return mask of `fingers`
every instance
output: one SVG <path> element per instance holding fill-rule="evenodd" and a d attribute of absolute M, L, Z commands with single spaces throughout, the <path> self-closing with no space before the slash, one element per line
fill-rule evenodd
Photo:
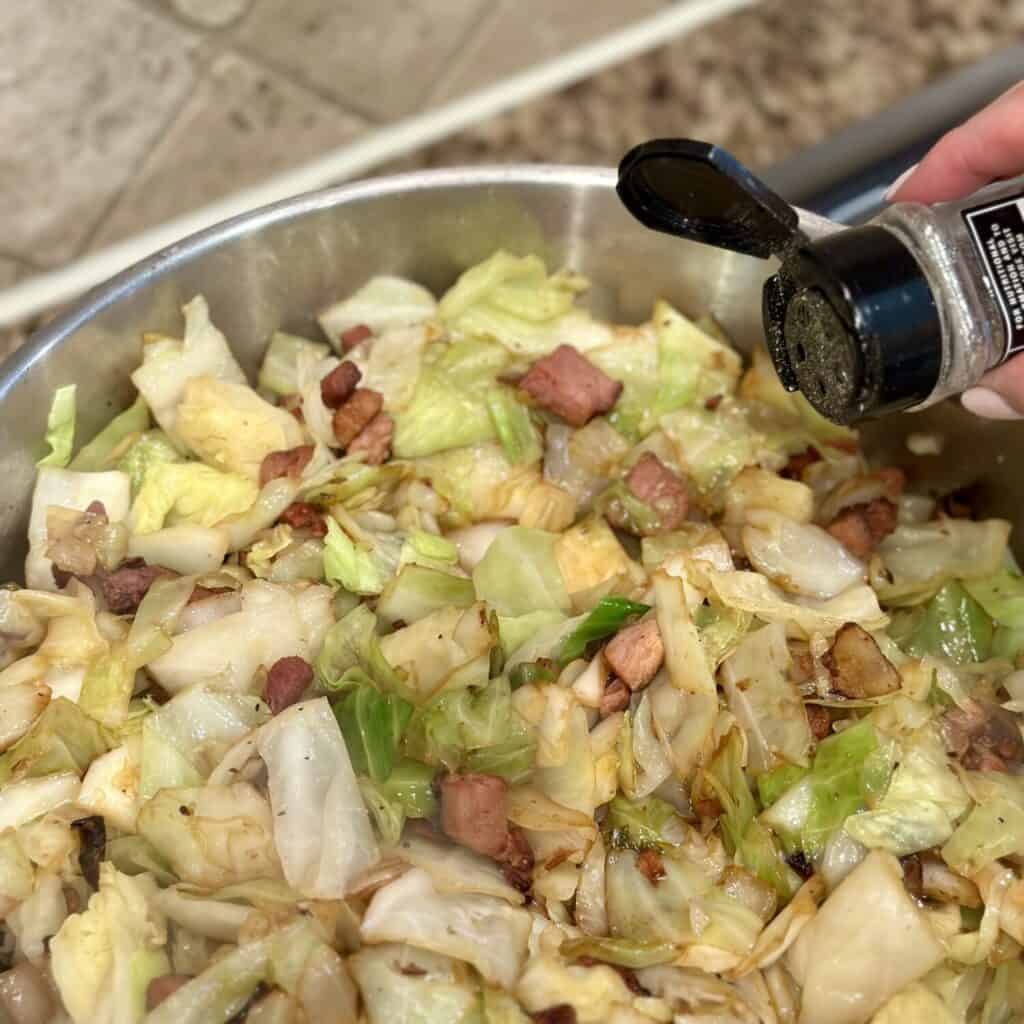
<path fill-rule="evenodd" d="M 903 180 L 898 179 L 887 198 L 891 201 L 937 202 L 963 197 L 998 179 L 1010 177 L 1024 172 L 1024 82 L 1020 82 L 964 123 L 942 137 L 915 168 Z"/>
<path fill-rule="evenodd" d="M 1024 358 L 1016 357 L 986 374 L 976 387 L 970 389 L 961 396 L 962 405 L 969 411 L 984 418 L 995 419 L 1015 419 L 1024 418 Z"/>

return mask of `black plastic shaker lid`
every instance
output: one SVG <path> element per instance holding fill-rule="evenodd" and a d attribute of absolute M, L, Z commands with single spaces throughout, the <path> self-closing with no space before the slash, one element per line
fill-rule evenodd
<path fill-rule="evenodd" d="M 619 166 L 618 194 L 630 212 L 649 228 L 747 255 L 780 258 L 782 268 L 766 282 L 763 298 L 763 316 L 769 351 L 782 382 L 788 390 L 800 390 L 815 409 L 833 421 L 844 424 L 913 406 L 927 399 L 937 382 L 942 360 L 942 330 L 936 304 L 925 275 L 910 251 L 894 234 L 879 225 L 845 229 L 811 242 L 800 229 L 797 212 L 727 152 L 709 144 L 690 140 L 655 140 L 632 149 Z"/>

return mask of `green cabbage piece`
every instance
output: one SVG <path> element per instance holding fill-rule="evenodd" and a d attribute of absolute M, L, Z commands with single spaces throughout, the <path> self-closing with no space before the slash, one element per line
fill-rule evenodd
<path fill-rule="evenodd" d="M 486 393 L 485 400 L 495 434 L 510 464 L 528 464 L 540 461 L 543 455 L 543 450 L 537 429 L 532 422 L 528 408 L 517 399 L 511 389 L 495 385 Z"/>
<path fill-rule="evenodd" d="M 1010 523 L 996 519 L 978 521 L 948 518 L 920 524 L 901 524 L 877 547 L 886 568 L 886 577 L 873 581 L 880 600 L 891 605 L 909 605 L 928 600 L 950 579 L 962 581 L 988 578 L 1000 572 L 1005 566 Z"/>
<path fill-rule="evenodd" d="M 609 845 L 613 847 L 640 850 L 649 848 L 660 849 L 667 845 L 675 845 L 678 838 L 666 833 L 666 827 L 680 822 L 680 818 L 673 806 L 657 797 L 651 796 L 638 800 L 632 800 L 619 793 L 607 806 L 607 812 L 603 825 Z"/>
<path fill-rule="evenodd" d="M 542 610 L 518 616 L 498 616 L 500 643 L 507 658 L 519 649 L 528 641 L 535 637 L 544 635 L 547 630 L 554 628 L 555 634 L 552 640 L 552 653 L 557 653 L 557 647 L 560 640 L 560 629 L 567 620 L 563 612 L 551 610 Z"/>
<path fill-rule="evenodd" d="M 471 977 L 459 961 L 431 951 L 397 943 L 365 944 L 349 958 L 349 967 L 361 991 L 369 1024 L 521 1024 L 516 1020 L 480 1019 L 480 983 Z"/>
<path fill-rule="evenodd" d="M 468 608 L 476 599 L 472 580 L 416 564 L 408 564 L 383 588 L 377 603 L 376 610 L 382 622 L 389 625 L 398 621 L 412 623 L 442 608 L 451 607 Z"/>
<path fill-rule="evenodd" d="M 599 368 L 624 384 L 623 392 L 608 419 L 623 435 L 636 442 L 655 429 L 662 415 L 702 402 L 712 396 L 731 395 L 735 392 L 743 362 L 733 349 L 707 333 L 663 300 L 655 304 L 651 319 L 657 345 L 652 345 L 648 336 L 641 334 L 595 351 L 590 358 Z"/>
<path fill-rule="evenodd" d="M 953 870 L 970 877 L 999 858 L 1013 856 L 1024 852 L 1024 786 L 1018 778 L 1001 773 L 987 772 L 969 774 L 969 789 L 977 802 L 941 850 L 942 857 Z"/>
<path fill-rule="evenodd" d="M 235 473 L 222 472 L 198 462 L 172 462 L 160 460 L 150 462 L 145 470 L 142 484 L 133 501 L 131 517 L 134 532 L 140 534 L 152 533 L 167 525 L 182 523 L 211 527 L 229 516 L 247 511 L 257 499 L 260 490 L 254 481 Z"/>
<path fill-rule="evenodd" d="M 1024 648 L 1024 577 L 1010 570 L 1005 570 L 992 576 L 981 579 L 963 581 L 962 585 L 967 592 L 984 610 L 995 625 L 990 652 L 991 656 L 1014 660 Z"/>
<path fill-rule="evenodd" d="M 583 656 L 589 644 L 615 634 L 620 629 L 633 617 L 641 615 L 648 611 L 650 606 L 621 597 L 607 597 L 601 599 L 597 605 L 564 641 L 558 659 L 564 664 Z"/>
<path fill-rule="evenodd" d="M 320 686 L 327 691 L 344 690 L 353 683 L 352 671 L 356 670 L 361 674 L 355 677 L 355 683 L 368 679 L 383 692 L 402 694 L 405 688 L 405 674 L 390 665 L 381 650 L 376 628 L 376 616 L 365 604 L 358 604 L 331 627 L 325 636 L 322 648 L 314 663 L 315 672 Z"/>
<path fill-rule="evenodd" d="M 428 348 L 411 403 L 395 415 L 395 431 L 392 448 L 396 456 L 402 458 L 422 457 L 446 450 L 488 441 L 496 436 L 487 398 L 496 388 L 496 377 L 508 364 L 508 353 L 499 345 L 486 341 L 468 339 L 451 343 L 438 342 Z"/>
<path fill-rule="evenodd" d="M 777 801 L 785 791 L 799 782 L 808 774 L 809 768 L 791 764 L 781 764 L 776 767 L 758 775 L 756 780 L 759 800 L 762 807 L 769 807 Z"/>
<path fill-rule="evenodd" d="M 145 431 L 137 437 L 119 459 L 115 467 L 130 476 L 132 499 L 136 498 L 145 480 L 148 471 L 155 463 L 182 463 L 184 459 L 167 435 L 159 429 Z"/>
<path fill-rule="evenodd" d="M 165 918 L 156 905 L 157 887 L 153 879 L 145 874 L 132 877 L 118 872 L 110 863 L 100 864 L 100 885 L 84 912 L 69 916 L 50 943 L 50 966 L 64 1007 L 76 1024 L 112 1024 L 116 1022 L 141 1020 L 146 1010 L 146 989 L 151 979 L 170 972 L 171 967 L 165 948 L 167 933 Z"/>
<path fill-rule="evenodd" d="M 397 276 L 380 275 L 374 277 L 347 298 L 335 303 L 319 314 L 318 319 L 325 334 L 336 349 L 340 349 L 340 335 L 352 327 L 365 325 L 377 336 L 394 329 L 420 323 L 433 317 L 437 308 L 437 302 L 429 290 L 421 285 Z"/>
<path fill-rule="evenodd" d="M 67 467 L 71 459 L 74 441 L 76 410 L 76 384 L 58 388 L 55 392 L 48 416 L 45 440 L 50 449 L 49 453 L 37 462 L 37 466 Z"/>
<path fill-rule="evenodd" d="M 679 948 L 669 943 L 659 942 L 647 942 L 622 938 L 585 937 L 564 941 L 559 951 L 562 956 L 571 960 L 586 957 L 605 963 L 632 969 L 638 969 L 671 962 L 679 956 Z"/>
<path fill-rule="evenodd" d="M 275 331 L 269 341 L 258 376 L 257 385 L 260 390 L 278 396 L 293 394 L 299 391 L 299 366 L 303 361 L 316 362 L 331 353 L 329 347 L 283 331 Z"/>
<path fill-rule="evenodd" d="M 444 571 L 449 570 L 458 563 L 458 548 L 453 542 L 441 536 L 419 529 L 415 529 L 410 532 L 401 549 L 399 559 L 399 567 L 411 564 Z"/>
<path fill-rule="evenodd" d="M 120 467 L 117 462 L 130 448 L 138 437 L 148 430 L 150 423 L 149 411 L 143 398 L 139 395 L 130 407 L 113 418 L 88 444 L 84 445 L 70 463 L 69 468 L 76 471 L 101 471 Z"/>
<path fill-rule="evenodd" d="M 968 590 L 957 581 L 948 581 L 927 603 L 895 615 L 889 633 L 906 653 L 914 657 L 929 655 L 943 657 L 958 665 L 987 661 L 991 653 L 993 637 L 993 623 L 982 604 L 973 598 Z"/>
<path fill-rule="evenodd" d="M 585 330 L 589 322 L 587 314 L 573 309 L 576 296 L 587 287 L 587 282 L 578 276 L 567 273 L 548 275 L 542 259 L 535 255 L 519 257 L 500 250 L 483 262 L 465 271 L 441 299 L 438 309 L 439 316 L 454 337 L 493 338 L 518 355 L 537 357 L 552 351 L 565 336 L 566 320 L 579 321 L 579 328 Z"/>
<path fill-rule="evenodd" d="M 442 693 L 424 706 L 415 710 L 409 723 L 403 743 L 405 756 L 435 767 L 443 767 L 450 771 L 468 771 L 499 775 L 514 783 L 523 781 L 532 770 L 534 744 L 529 728 L 517 712 L 511 698 L 511 685 L 503 676 L 482 686 Z"/>
<path fill-rule="evenodd" d="M 437 804 L 433 789 L 435 769 L 410 759 L 402 759 L 395 764 L 386 780 L 379 782 L 367 777 L 360 778 L 359 782 L 361 793 L 379 834 L 386 844 L 398 843 L 406 819 L 428 819 L 436 813 Z"/>
<path fill-rule="evenodd" d="M 541 610 L 567 612 L 570 606 L 569 600 L 555 554 L 559 534 L 523 527 L 509 527 L 498 534 L 473 572 L 473 581 L 477 596 L 500 615 L 517 616 Z"/>
<path fill-rule="evenodd" d="M 802 450 L 802 443 L 764 415 L 764 410 L 755 403 L 745 402 L 726 396 L 713 411 L 702 407 L 684 408 L 662 417 L 661 426 L 684 454 L 687 474 L 702 494 L 715 498 L 746 466 L 759 465 L 772 471 L 782 468 L 791 450 Z"/>
<path fill-rule="evenodd" d="M 0 757 L 0 785 L 26 778 L 34 778 L 60 772 L 73 771 L 82 776 L 93 759 L 113 748 L 115 741 L 111 734 L 97 721 L 85 713 L 78 705 L 62 696 L 51 701 L 35 721 L 29 731 Z"/>
<path fill-rule="evenodd" d="M 800 849 L 809 857 L 820 856 L 828 840 L 850 816 L 863 809 L 886 789 L 890 770 L 889 750 L 879 743 L 874 727 L 868 720 L 862 721 L 820 742 L 809 773 L 782 794 L 760 817 L 781 839 L 788 850 Z"/>
<path fill-rule="evenodd" d="M 351 540 L 332 517 L 326 517 L 327 533 L 324 543 L 324 576 L 327 582 L 333 585 L 340 586 L 353 593 L 363 595 L 375 595 L 381 592 L 386 582 L 370 551 Z"/>
<path fill-rule="evenodd" d="M 888 789 L 873 809 L 850 817 L 843 826 L 850 836 L 867 847 L 887 850 L 897 856 L 904 856 L 939 846 L 952 836 L 956 823 L 970 807 L 971 801 L 964 787 L 949 765 L 944 745 L 934 729 L 925 726 L 902 744 Z"/>
<path fill-rule="evenodd" d="M 733 730 L 709 765 L 706 777 L 723 809 L 723 814 L 720 819 L 723 841 L 728 852 L 734 853 L 738 862 L 774 889 L 782 903 L 788 902 L 800 885 L 800 879 L 786 862 L 776 839 L 765 825 L 756 818 L 757 806 L 742 766 L 743 738 L 738 730 Z"/>
<path fill-rule="evenodd" d="M 334 712 L 340 726 L 354 771 L 359 775 L 367 775 L 376 782 L 383 782 L 391 775 L 400 741 L 413 710 L 411 704 L 394 694 L 380 692 L 371 684 L 355 685 L 334 704 Z"/>

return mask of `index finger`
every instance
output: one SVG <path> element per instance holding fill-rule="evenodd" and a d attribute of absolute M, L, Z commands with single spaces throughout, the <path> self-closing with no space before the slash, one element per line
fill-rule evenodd
<path fill-rule="evenodd" d="M 960 198 L 996 180 L 1024 173 L 1024 82 L 1020 82 L 968 120 L 942 137 L 912 172 L 887 198 L 891 201 L 935 202 Z"/>

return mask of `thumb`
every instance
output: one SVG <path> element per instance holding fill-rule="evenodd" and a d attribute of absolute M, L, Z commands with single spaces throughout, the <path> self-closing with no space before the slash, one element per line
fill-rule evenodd
<path fill-rule="evenodd" d="M 1017 357 L 984 375 L 978 385 L 965 392 L 961 397 L 962 406 L 972 413 L 983 418 L 1008 420 L 1024 418 L 1024 358 Z"/>

